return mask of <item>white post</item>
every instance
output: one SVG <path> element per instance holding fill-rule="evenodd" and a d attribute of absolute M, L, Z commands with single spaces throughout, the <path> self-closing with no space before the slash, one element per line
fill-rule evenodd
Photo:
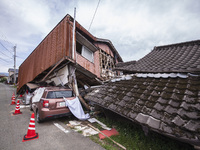
<path fill-rule="evenodd" d="M 72 59 L 75 59 L 74 55 L 75 53 L 75 29 L 76 15 L 76 6 L 74 9 L 74 16 L 73 29 L 73 35 L 72 39 L 73 37 L 72 42 Z"/>

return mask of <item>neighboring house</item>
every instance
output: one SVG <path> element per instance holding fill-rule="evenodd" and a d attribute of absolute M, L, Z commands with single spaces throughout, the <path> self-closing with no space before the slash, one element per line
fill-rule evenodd
<path fill-rule="evenodd" d="M 24 90 L 26 84 L 30 82 L 39 84 L 45 82 L 56 86 L 60 84 L 63 85 L 70 83 L 73 78 L 72 76 L 75 71 L 76 80 L 77 78 L 78 88 L 81 87 L 95 85 L 100 84 L 102 81 L 107 80 L 116 76 L 117 72 L 113 70 L 118 62 L 122 62 L 122 59 L 113 45 L 109 40 L 97 38 L 91 34 L 76 21 L 75 26 L 75 30 L 74 45 L 75 49 L 73 49 L 73 23 L 74 19 L 70 15 L 66 15 L 56 26 L 43 40 L 28 57 L 21 65 L 19 68 L 19 82 L 18 93 Z"/>
<path fill-rule="evenodd" d="M 13 68 L 9 68 L 8 71 L 9 74 L 8 77 L 7 81 L 8 79 L 8 83 L 13 84 L 14 82 L 14 69 Z M 18 80 L 18 71 L 20 70 L 16 69 L 15 74 L 16 79 L 16 83 L 14 84 L 17 84 Z"/>
<path fill-rule="evenodd" d="M 156 47 L 148 54 L 137 62 L 130 62 L 127 64 L 123 65 L 123 63 L 119 64 L 116 69 L 124 72 L 127 74 L 118 79 L 114 79 L 89 93 L 84 97 L 86 99 L 96 103 L 96 104 L 123 116 L 142 126 L 145 132 L 149 129 L 181 141 L 194 145 L 195 148 L 200 148 L 200 40 L 194 41 L 174 44 Z"/>

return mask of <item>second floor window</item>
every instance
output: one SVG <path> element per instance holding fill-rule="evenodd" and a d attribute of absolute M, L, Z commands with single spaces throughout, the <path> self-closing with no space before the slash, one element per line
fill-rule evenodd
<path fill-rule="evenodd" d="M 93 54 L 94 53 L 85 46 L 81 44 L 77 41 L 76 42 L 76 49 L 77 53 L 81 54 L 81 55 L 91 62 L 94 62 L 93 56 L 94 58 Z"/>

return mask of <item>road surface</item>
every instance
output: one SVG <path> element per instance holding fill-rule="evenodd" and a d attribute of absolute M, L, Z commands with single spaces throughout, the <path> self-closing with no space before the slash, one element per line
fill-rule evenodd
<path fill-rule="evenodd" d="M 15 92 L 15 89 L 8 85 L 0 83 L 0 149 L 3 150 L 57 150 L 103 150 L 103 148 L 86 137 L 68 128 L 61 122 L 55 119 L 44 122 L 39 124 L 36 121 L 35 127 L 37 131 L 35 132 L 39 134 L 39 138 L 30 141 L 22 142 L 23 137 L 27 132 L 32 112 L 27 108 L 19 108 L 22 114 L 13 116 L 12 113 L 15 109 L 17 105 L 10 105 L 13 92 Z"/>

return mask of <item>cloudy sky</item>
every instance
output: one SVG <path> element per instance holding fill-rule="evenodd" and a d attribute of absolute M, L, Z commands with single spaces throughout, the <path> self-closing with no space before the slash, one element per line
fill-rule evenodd
<path fill-rule="evenodd" d="M 131 0 L 101 0 L 91 27 L 89 31 L 95 36 L 97 37 L 111 40 L 113 44 L 125 62 L 126 61 L 137 60 L 141 58 L 151 51 L 154 46 L 190 41 L 200 39 L 200 0 Z M 74 12 L 74 7 L 76 7 L 76 19 L 82 26 L 88 29 L 92 20 L 96 8 L 99 0 L 0 0 L 0 72 L 7 72 L 9 68 L 13 68 L 13 46 L 17 45 L 17 68 L 21 64 L 34 49 L 65 15 L 70 14 L 73 18 Z"/>

